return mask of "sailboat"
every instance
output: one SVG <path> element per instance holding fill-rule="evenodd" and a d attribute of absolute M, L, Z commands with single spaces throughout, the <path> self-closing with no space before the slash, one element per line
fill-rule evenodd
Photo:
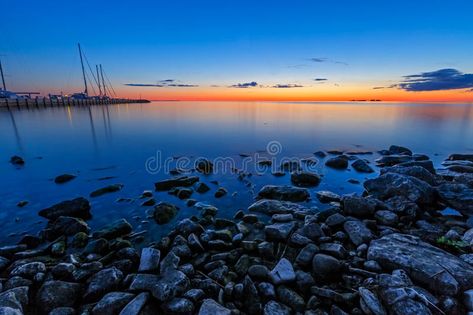
<path fill-rule="evenodd" d="M 83 56 L 81 48 L 80 43 L 78 43 L 78 48 L 80 57 L 82 73 L 83 74 L 84 86 L 85 87 L 84 92 L 79 93 L 75 93 L 71 95 L 71 98 L 74 99 L 81 99 L 81 100 L 90 98 L 89 97 L 88 94 L 88 89 L 87 82 L 84 65 L 83 60 Z"/>

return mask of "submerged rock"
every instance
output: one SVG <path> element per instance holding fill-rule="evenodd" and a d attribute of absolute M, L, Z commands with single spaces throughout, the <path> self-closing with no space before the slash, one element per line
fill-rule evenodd
<path fill-rule="evenodd" d="M 160 181 L 155 183 L 155 189 L 158 191 L 164 191 L 169 190 L 176 187 L 189 187 L 199 181 L 199 177 L 195 176 L 180 176 L 182 177 L 178 177 Z"/>
<path fill-rule="evenodd" d="M 90 192 L 90 197 L 96 197 L 101 196 L 108 193 L 111 193 L 119 191 L 123 188 L 124 185 L 122 184 L 113 184 L 96 190 L 91 193 Z"/>
<path fill-rule="evenodd" d="M 175 205 L 165 202 L 160 202 L 159 204 L 154 207 L 153 216 L 155 220 L 158 224 L 165 224 L 172 220 L 175 216 L 177 213 L 178 209 Z"/>
<path fill-rule="evenodd" d="M 326 166 L 336 169 L 346 169 L 348 166 L 348 162 L 349 158 L 346 156 L 342 155 L 340 156 L 334 157 L 327 160 L 325 163 Z"/>
<path fill-rule="evenodd" d="M 25 164 L 25 162 L 23 158 L 19 156 L 15 156 L 17 155 L 10 157 L 10 163 L 13 163 L 11 164 L 21 166 Z"/>
<path fill-rule="evenodd" d="M 259 191 L 258 196 L 261 198 L 278 200 L 291 201 L 304 201 L 308 199 L 310 195 L 307 189 L 289 186 L 284 186 L 266 185 Z"/>
<path fill-rule="evenodd" d="M 473 267 L 457 257 L 431 245 L 422 241 L 416 237 L 402 234 L 394 233 L 372 241 L 368 249 L 367 258 L 376 261 L 384 268 L 389 270 L 398 269 L 403 269 L 415 280 L 429 288 L 431 290 L 440 294 L 451 295 L 455 295 L 464 290 L 469 288 L 473 282 Z"/>
<path fill-rule="evenodd" d="M 63 174 L 56 177 L 55 177 L 54 181 L 56 184 L 60 184 L 68 182 L 77 177 L 75 175 L 67 174 Z"/>
<path fill-rule="evenodd" d="M 115 238 L 126 235 L 132 232 L 132 227 L 130 223 L 124 219 L 120 219 L 116 221 L 115 221 L 96 232 L 92 234 L 94 238 L 104 238 L 109 240 Z"/>
<path fill-rule="evenodd" d="M 314 173 L 307 172 L 301 171 L 296 171 L 298 172 L 293 172 L 291 175 L 291 181 L 295 186 L 304 187 L 312 187 L 316 186 L 320 183 L 321 179 L 319 175 Z"/>
<path fill-rule="evenodd" d="M 357 159 L 359 160 L 354 161 L 351 165 L 356 171 L 364 173 L 373 173 L 374 171 L 368 164 L 367 162 L 361 159 Z"/>
<path fill-rule="evenodd" d="M 87 219 L 91 217 L 91 215 L 89 211 L 91 207 L 88 200 L 82 197 L 80 197 L 75 199 L 64 201 L 39 211 L 39 215 L 50 220 L 54 220 L 62 216 L 77 217 L 75 218 Z"/>

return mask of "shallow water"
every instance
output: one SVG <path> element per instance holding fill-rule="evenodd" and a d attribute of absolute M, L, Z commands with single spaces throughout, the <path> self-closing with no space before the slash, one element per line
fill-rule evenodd
<path fill-rule="evenodd" d="M 376 151 L 394 144 L 407 146 L 417 153 L 427 153 L 437 165 L 452 152 L 473 152 L 473 104 L 344 103 L 154 102 L 150 104 L 140 104 L 0 111 L 0 171 L 2 178 L 0 185 L 0 244 L 14 243 L 25 233 L 36 233 L 47 223 L 36 214 L 39 210 L 60 201 L 80 196 L 88 196 L 91 191 L 109 184 L 122 183 L 125 187 L 119 192 L 91 199 L 93 219 L 88 222 L 93 229 L 124 216 L 134 227 L 135 231 L 148 230 L 147 239 L 156 239 L 171 228 L 176 221 L 199 213 L 198 209 L 186 207 L 185 202 L 163 192 L 155 193 L 156 201 L 169 201 L 181 207 L 177 217 L 167 225 L 159 226 L 152 221 L 146 222 L 146 207 L 140 206 L 142 200 L 135 199 L 145 190 L 153 190 L 155 181 L 170 177 L 168 171 L 178 163 L 188 168 L 196 157 L 218 158 L 226 167 L 218 168 L 215 174 L 201 176 L 201 180 L 209 184 L 213 190 L 204 194 L 193 193 L 192 198 L 217 206 L 221 217 L 230 217 L 239 209 L 246 209 L 254 200 L 254 194 L 265 184 L 290 184 L 290 176 L 274 177 L 269 170 L 255 169 L 255 160 L 262 158 L 280 160 L 286 158 L 315 158 L 313 152 L 320 150 Z M 329 190 L 340 193 L 362 192 L 362 186 L 346 182 L 351 178 L 362 180 L 376 175 L 357 174 L 354 170 L 338 171 L 325 168 L 322 160 L 312 169 L 323 175 L 322 183 L 310 191 Z M 63 173 L 77 174 L 78 178 L 59 186 L 53 182 L 54 177 Z M 232 172 L 231 167 L 244 168 L 254 174 L 243 182 Z M 22 156 L 26 162 L 25 167 L 17 168 L 8 163 L 10 157 L 16 154 Z M 217 199 L 212 195 L 218 186 L 209 182 L 215 181 L 230 192 L 227 196 Z M 379 156 L 374 154 L 358 156 L 372 161 Z M 16 206 L 20 200 L 28 200 L 28 204 L 23 209 Z M 133 198 L 131 202 L 117 202 L 117 198 Z M 308 204 L 324 209 L 315 199 Z"/>

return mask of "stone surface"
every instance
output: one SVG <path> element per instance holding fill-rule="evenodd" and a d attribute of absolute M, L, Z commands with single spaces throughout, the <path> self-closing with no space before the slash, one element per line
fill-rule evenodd
<path fill-rule="evenodd" d="M 165 224 L 172 220 L 175 216 L 177 214 L 178 208 L 174 205 L 170 203 L 164 202 L 160 202 L 154 208 L 153 212 L 153 216 L 155 220 L 158 224 Z"/>
<path fill-rule="evenodd" d="M 123 278 L 123 273 L 118 269 L 114 267 L 110 268 L 104 269 L 98 272 L 90 278 L 89 285 L 85 294 L 84 299 L 90 301 L 95 301 L 106 293 L 117 289 Z"/>
<path fill-rule="evenodd" d="M 180 176 L 182 177 L 178 177 L 165 180 L 161 181 L 155 183 L 155 189 L 158 191 L 164 191 L 169 190 L 176 187 L 187 187 L 191 186 L 197 182 L 199 181 L 199 177 L 195 176 Z"/>
<path fill-rule="evenodd" d="M 289 186 L 284 186 L 266 185 L 259 191 L 258 195 L 260 198 L 269 199 L 288 201 L 296 202 L 303 201 L 307 200 L 310 195 L 307 189 Z"/>
<path fill-rule="evenodd" d="M 367 162 L 361 159 L 357 159 L 359 160 L 355 160 L 351 165 L 356 171 L 363 173 L 373 173 L 374 171 L 368 164 Z"/>
<path fill-rule="evenodd" d="M 271 225 L 267 225 L 265 228 L 265 233 L 266 237 L 270 240 L 283 241 L 287 240 L 289 236 L 294 230 L 296 226 L 295 227 L 295 222 L 289 222 L 287 223 L 276 223 Z"/>
<path fill-rule="evenodd" d="M 231 311 L 228 309 L 217 303 L 217 302 L 212 299 L 205 299 L 202 304 L 199 311 L 198 315 L 231 315 Z"/>
<path fill-rule="evenodd" d="M 93 237 L 96 238 L 104 238 L 109 240 L 115 238 L 126 235 L 132 232 L 132 227 L 130 223 L 124 219 L 120 219 L 111 223 L 99 230 L 93 233 Z"/>
<path fill-rule="evenodd" d="M 151 272 L 156 271 L 159 269 L 160 257 L 160 251 L 156 249 L 148 247 L 149 248 L 143 248 L 141 253 L 140 262 L 138 270 L 138 272 Z"/>
<path fill-rule="evenodd" d="M 264 310 L 264 315 L 289 315 L 292 313 L 290 308 L 284 305 L 273 300 L 271 300 L 265 305 Z"/>
<path fill-rule="evenodd" d="M 105 194 L 112 193 L 119 191 L 123 188 L 124 185 L 122 184 L 112 184 L 98 189 L 90 193 L 90 197 L 94 198 L 97 197 L 101 196 Z"/>
<path fill-rule="evenodd" d="M 382 267 L 390 270 L 399 268 L 407 271 L 410 277 L 424 285 L 431 290 L 440 294 L 455 295 L 461 291 L 469 288 L 473 282 L 473 267 L 457 257 L 431 245 L 422 241 L 416 237 L 397 233 L 393 233 L 371 242 L 367 255 L 367 259 L 377 261 Z"/>
<path fill-rule="evenodd" d="M 80 284 L 61 281 L 47 281 L 42 285 L 37 294 L 36 299 L 36 305 L 39 311 L 46 314 L 52 310 L 57 307 L 70 307 L 74 306 L 76 302 L 80 298 L 81 288 Z"/>
<path fill-rule="evenodd" d="M 471 215 L 473 212 L 473 189 L 463 184 L 451 183 L 446 183 L 441 185 L 437 189 L 438 193 L 442 200 L 448 205 L 453 208 Z"/>
<path fill-rule="evenodd" d="M 290 261 L 289 262 L 286 258 L 282 258 L 273 269 L 270 273 L 270 279 L 272 280 L 273 284 L 278 285 L 286 283 L 289 283 L 294 281 L 296 277 L 293 267 Z"/>
<path fill-rule="evenodd" d="M 343 226 L 345 231 L 348 235 L 353 244 L 358 245 L 369 242 L 373 237 L 372 233 L 366 226 L 363 222 L 356 220 L 349 220 L 345 222 Z"/>
<path fill-rule="evenodd" d="M 305 212 L 309 210 L 306 207 L 292 202 L 287 201 L 273 200 L 267 199 L 263 199 L 256 202 L 249 206 L 248 210 L 250 211 L 263 213 L 268 215 L 279 214 L 291 213 L 300 212 Z"/>
<path fill-rule="evenodd" d="M 90 210 L 90 205 L 88 200 L 82 197 L 80 197 L 75 199 L 64 201 L 39 211 L 39 215 L 50 220 L 54 220 L 62 216 L 67 216 L 80 218 L 87 219 L 91 217 Z"/>
<path fill-rule="evenodd" d="M 133 294 L 121 292 L 110 292 L 105 295 L 92 309 L 92 315 L 113 315 L 117 314 L 134 298 Z"/>
<path fill-rule="evenodd" d="M 321 177 L 317 174 L 303 171 L 296 171 L 291 174 L 291 181 L 295 186 L 302 187 L 313 187 L 317 186 L 320 182 L 321 181 Z"/>

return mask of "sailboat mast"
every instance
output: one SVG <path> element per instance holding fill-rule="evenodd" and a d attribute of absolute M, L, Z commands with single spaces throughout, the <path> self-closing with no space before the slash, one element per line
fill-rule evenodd
<path fill-rule="evenodd" d="M 97 80 L 99 92 L 99 96 L 102 96 L 101 83 L 99 73 L 99 69 L 97 64 L 96 66 Z"/>
<path fill-rule="evenodd" d="M 85 88 L 84 92 L 87 96 L 88 94 L 88 90 L 86 77 L 84 67 L 82 53 L 80 43 L 78 43 L 78 47 L 80 56 L 81 65 L 83 74 L 83 77 Z"/>
<path fill-rule="evenodd" d="M 100 69 L 102 81 L 103 88 L 103 92 L 105 97 L 107 96 L 106 89 L 106 87 L 103 74 L 103 69 L 101 63 L 100 65 Z"/>
<path fill-rule="evenodd" d="M 3 90 L 7 91 L 6 90 L 6 86 L 4 76 L 3 70 L 1 62 L 1 59 L 0 61 L 0 72 L 2 80 L 3 86 Z"/>

